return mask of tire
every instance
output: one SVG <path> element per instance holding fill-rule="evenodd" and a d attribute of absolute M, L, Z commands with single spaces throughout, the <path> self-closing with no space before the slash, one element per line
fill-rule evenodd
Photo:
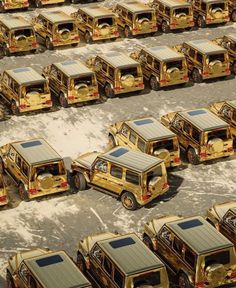
<path fill-rule="evenodd" d="M 203 81 L 202 75 L 199 73 L 198 69 L 193 69 L 192 73 L 191 77 L 192 75 L 192 78 L 193 82 L 198 83 L 202 83 Z"/>
<path fill-rule="evenodd" d="M 186 274 L 184 273 L 180 273 L 180 274 L 178 278 L 178 284 L 179 288 L 192 288 L 192 285 L 191 285 L 189 280 Z"/>
<path fill-rule="evenodd" d="M 155 76 L 151 76 L 149 80 L 149 85 L 152 90 L 157 91 L 160 89 L 160 85 Z"/>
<path fill-rule="evenodd" d="M 197 21 L 197 26 L 200 28 L 205 28 L 206 26 L 206 22 L 203 17 L 204 16 L 198 16 Z"/>
<path fill-rule="evenodd" d="M 129 27 L 130 26 L 125 26 L 124 31 L 124 36 L 127 38 L 131 38 L 132 37 L 132 33 Z"/>
<path fill-rule="evenodd" d="M 78 267 L 83 274 L 85 274 L 86 270 L 86 266 L 84 258 L 80 253 L 79 251 L 77 254 L 77 259 L 76 263 Z"/>
<path fill-rule="evenodd" d="M 45 44 L 46 48 L 49 50 L 53 50 L 54 49 L 53 45 L 51 41 L 48 37 L 46 37 Z"/>
<path fill-rule="evenodd" d="M 85 190 L 86 190 L 87 186 L 87 183 L 85 178 L 83 174 L 79 172 L 77 172 L 73 177 L 73 181 L 74 187 L 80 191 Z"/>
<path fill-rule="evenodd" d="M 19 116 L 20 114 L 19 108 L 14 100 L 13 102 L 12 100 L 11 106 L 11 110 L 13 114 L 14 115 Z"/>
<path fill-rule="evenodd" d="M 3 160 L 0 156 L 0 174 L 5 174 L 5 169 Z"/>
<path fill-rule="evenodd" d="M 13 278 L 9 271 L 7 271 L 6 278 L 6 287 L 9 288 L 16 288 L 16 286 L 15 286 Z"/>
<path fill-rule="evenodd" d="M 145 235 L 143 237 L 143 241 L 146 246 L 151 250 L 153 251 L 154 249 L 153 244 L 149 236 Z"/>
<path fill-rule="evenodd" d="M 170 32 L 170 28 L 166 21 L 163 21 L 161 24 L 161 29 L 163 33 L 169 33 Z"/>
<path fill-rule="evenodd" d="M 78 45 L 78 43 L 74 43 L 70 45 L 73 47 L 77 47 Z"/>
<path fill-rule="evenodd" d="M 236 76 L 236 61 L 235 61 L 232 66 L 232 71 Z"/>
<path fill-rule="evenodd" d="M 198 156 L 193 148 L 190 147 L 187 151 L 187 156 L 188 162 L 194 165 L 198 165 L 200 162 Z"/>
<path fill-rule="evenodd" d="M 68 108 L 69 105 L 67 100 L 64 94 L 64 93 L 61 92 L 59 96 L 59 100 L 60 104 L 63 108 Z"/>
<path fill-rule="evenodd" d="M 4 56 L 8 57 L 12 55 L 11 54 L 9 50 L 6 45 L 7 44 L 3 44 L 3 52 Z"/>
<path fill-rule="evenodd" d="M 115 95 L 114 91 L 109 83 L 107 83 L 104 88 L 104 92 L 106 97 L 109 98 L 114 98 L 115 96 Z"/>
<path fill-rule="evenodd" d="M 23 184 L 24 183 L 20 183 L 18 187 L 18 189 L 19 195 L 21 200 L 25 201 L 29 201 L 29 197 L 27 192 Z"/>
<path fill-rule="evenodd" d="M 138 204 L 135 197 L 132 193 L 128 192 L 124 192 L 121 196 L 121 200 L 123 207 L 127 209 L 127 210 L 131 210 L 133 211 L 137 209 L 138 208 Z"/>
<path fill-rule="evenodd" d="M 36 7 L 38 8 L 42 8 L 43 6 L 41 1 L 40 0 L 36 0 L 35 3 Z"/>
<path fill-rule="evenodd" d="M 111 134 L 110 133 L 108 137 L 109 141 L 109 146 L 112 148 L 117 146 L 114 136 Z"/>
<path fill-rule="evenodd" d="M 236 10 L 234 10 L 233 12 L 232 10 L 231 19 L 234 23 L 235 21 L 236 23 Z"/>
<path fill-rule="evenodd" d="M 90 34 L 87 30 L 84 36 L 84 39 L 87 44 L 90 44 L 92 41 L 92 39 Z"/>

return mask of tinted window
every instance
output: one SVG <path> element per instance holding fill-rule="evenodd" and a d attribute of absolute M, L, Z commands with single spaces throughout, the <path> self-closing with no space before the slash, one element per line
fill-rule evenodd
<path fill-rule="evenodd" d="M 222 264 L 224 265 L 229 263 L 230 261 L 230 252 L 228 251 L 223 251 L 221 252 L 215 253 L 211 255 L 205 257 L 205 267 L 206 267 L 213 264 L 217 263 L 218 264 Z"/>
<path fill-rule="evenodd" d="M 160 278 L 160 272 L 158 271 L 156 272 L 146 273 L 137 277 L 135 277 L 133 281 L 134 285 L 133 287 L 136 288 L 142 285 L 144 286 L 146 285 L 155 286 L 160 284 L 161 283 Z"/>
<path fill-rule="evenodd" d="M 138 185 L 139 185 L 139 176 L 138 174 L 127 170 L 126 173 L 126 181 L 133 184 Z"/>
<path fill-rule="evenodd" d="M 197 53 L 197 61 L 200 63 L 204 62 L 203 61 L 203 56 L 199 53 Z"/>
<path fill-rule="evenodd" d="M 98 19 L 98 26 L 102 25 L 103 24 L 107 24 L 111 26 L 112 24 L 113 26 L 113 18 L 111 17 L 107 18 L 109 17 L 105 18 Z"/>
<path fill-rule="evenodd" d="M 106 257 L 104 259 L 104 268 L 106 272 L 110 275 L 112 272 L 112 264 L 110 260 Z"/>
<path fill-rule="evenodd" d="M 129 140 L 134 144 L 136 144 L 136 140 L 137 138 L 136 134 L 132 131 L 131 130 Z"/>
<path fill-rule="evenodd" d="M 114 273 L 114 280 L 116 284 L 117 284 L 119 288 L 123 288 L 124 286 L 123 287 L 124 283 L 124 277 L 121 273 L 120 271 L 115 268 Z"/>
<path fill-rule="evenodd" d="M 185 254 L 185 260 L 193 269 L 195 266 L 195 264 L 196 258 L 193 252 L 188 249 L 186 249 Z"/>
<path fill-rule="evenodd" d="M 192 138 L 198 142 L 200 142 L 200 133 L 197 129 L 193 127 L 192 130 Z"/>
<path fill-rule="evenodd" d="M 142 139 L 138 138 L 138 142 L 137 145 L 138 149 L 142 151 L 143 153 L 145 150 L 145 143 Z"/>
<path fill-rule="evenodd" d="M 213 131 L 208 133 L 208 141 L 213 139 L 215 138 L 219 138 L 223 140 L 226 140 L 227 138 L 227 131 L 226 129 L 222 129 L 222 130 Z"/>
<path fill-rule="evenodd" d="M 112 165 L 111 167 L 110 174 L 114 177 L 121 179 L 122 177 L 122 168 L 121 168 L 117 166 Z"/>

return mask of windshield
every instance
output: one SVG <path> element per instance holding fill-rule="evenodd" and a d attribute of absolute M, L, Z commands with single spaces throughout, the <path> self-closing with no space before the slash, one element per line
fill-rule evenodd
<path fill-rule="evenodd" d="M 61 31 L 65 29 L 71 31 L 75 30 L 74 29 L 74 23 L 69 23 L 71 22 L 67 23 L 58 24 L 58 31 Z"/>
<path fill-rule="evenodd" d="M 219 8 L 223 10 L 225 10 L 225 3 L 221 2 L 223 3 L 214 3 L 210 4 L 209 9 L 213 10 L 217 8 Z"/>
<path fill-rule="evenodd" d="M 220 129 L 222 130 L 213 131 L 208 133 L 208 141 L 213 140 L 211 139 L 219 138 L 223 140 L 227 140 L 228 139 L 228 135 L 227 131 L 228 133 L 227 129 Z"/>
<path fill-rule="evenodd" d="M 150 285 L 151 286 L 160 285 L 161 282 L 160 271 L 155 271 L 157 272 L 146 273 L 142 275 L 140 275 L 136 277 L 134 277 L 133 282 L 133 287 L 135 288 L 142 287 Z"/>
<path fill-rule="evenodd" d="M 209 55 L 209 62 L 215 61 L 216 60 L 220 60 L 218 61 L 224 62 L 225 61 L 225 57 L 224 53 L 220 53 L 222 54 L 217 54 Z"/>
<path fill-rule="evenodd" d="M 205 257 L 205 268 L 210 265 L 215 264 L 222 264 L 224 265 L 230 263 L 230 251 L 228 250 L 226 251 L 224 251 L 213 253 L 212 254 Z"/>
<path fill-rule="evenodd" d="M 189 15 L 190 13 L 189 12 L 189 8 L 187 7 L 183 7 L 181 8 L 176 8 L 174 11 L 174 15 L 185 14 L 185 15 Z"/>
<path fill-rule="evenodd" d="M 114 19 L 112 17 L 108 17 L 106 18 L 101 18 L 97 20 L 97 25 L 99 26 L 103 24 L 107 24 L 111 26 L 114 24 Z"/>
<path fill-rule="evenodd" d="M 182 70 L 183 66 L 183 64 L 182 60 L 176 60 L 178 61 L 174 61 L 168 62 L 166 64 L 166 68 L 167 70 L 173 68 L 179 68 L 177 69 Z"/>
<path fill-rule="evenodd" d="M 30 36 L 34 35 L 34 33 L 32 29 L 20 29 L 15 31 L 14 30 L 13 36 L 17 38 L 17 37 L 22 36 L 22 35 L 26 37 L 30 37 Z"/>
<path fill-rule="evenodd" d="M 85 76 L 81 76 L 77 78 L 71 80 L 74 81 L 74 86 L 76 86 L 80 84 L 85 84 L 89 86 L 90 85 L 92 85 L 92 75 L 89 75 Z"/>
<path fill-rule="evenodd" d="M 35 85 L 30 85 L 25 87 L 26 94 L 34 92 L 36 92 L 40 93 L 40 94 L 45 92 L 46 88 L 45 90 L 45 85 L 43 81 L 42 83 L 34 84 Z"/>
<path fill-rule="evenodd" d="M 153 144 L 153 152 L 160 149 L 166 149 L 170 151 L 174 150 L 174 146 L 173 139 L 168 139 L 170 140 L 166 140 L 155 142 Z"/>
<path fill-rule="evenodd" d="M 152 13 L 150 12 L 145 12 L 147 13 L 143 13 L 137 14 L 135 19 L 138 20 L 144 19 L 145 18 L 149 20 L 150 22 L 152 19 Z"/>
<path fill-rule="evenodd" d="M 120 69 L 121 73 L 121 77 L 128 75 L 134 75 L 132 76 L 137 77 L 138 75 L 138 71 L 137 67 L 131 67 L 127 68 L 122 68 Z"/>

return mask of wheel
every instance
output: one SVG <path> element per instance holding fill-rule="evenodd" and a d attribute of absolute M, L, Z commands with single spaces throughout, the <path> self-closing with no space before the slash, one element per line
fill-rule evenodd
<path fill-rule="evenodd" d="M 200 163 L 198 156 L 193 148 L 189 148 L 187 151 L 187 158 L 189 162 L 190 163 L 194 165 L 196 165 Z"/>
<path fill-rule="evenodd" d="M 33 49 L 30 51 L 32 54 L 36 54 L 37 53 L 37 49 Z"/>
<path fill-rule="evenodd" d="M 181 273 L 180 274 L 178 280 L 179 288 L 192 288 L 192 287 L 188 278 L 186 275 L 187 274 Z"/>
<path fill-rule="evenodd" d="M 86 272 L 86 266 L 84 258 L 80 253 L 81 252 L 78 252 L 77 257 L 77 265 L 81 272 L 84 273 Z"/>
<path fill-rule="evenodd" d="M 236 76 L 236 61 L 235 61 L 232 66 L 232 71 Z"/>
<path fill-rule="evenodd" d="M 2 1 L 0 1 L 0 13 L 5 13 L 6 11 L 4 8 Z"/>
<path fill-rule="evenodd" d="M 236 10 L 234 10 L 231 15 L 231 18 L 233 22 L 236 22 Z"/>
<path fill-rule="evenodd" d="M 136 210 L 138 208 L 138 204 L 135 197 L 132 193 L 128 192 L 124 192 L 121 196 L 121 201 L 123 206 L 128 210 Z"/>
<path fill-rule="evenodd" d="M 6 278 L 6 287 L 9 288 L 16 288 L 16 286 L 15 286 L 13 278 L 9 271 L 7 271 Z"/>
<path fill-rule="evenodd" d="M 87 30 L 84 36 L 85 41 L 88 45 L 89 44 L 92 42 L 92 39 L 90 34 Z"/>
<path fill-rule="evenodd" d="M 131 38 L 132 37 L 132 33 L 129 27 L 130 26 L 125 26 L 124 32 L 124 36 L 127 38 Z"/>
<path fill-rule="evenodd" d="M 150 236 L 144 235 L 143 237 L 143 241 L 146 246 L 151 250 L 153 251 L 154 249 L 153 244 L 150 238 L 148 237 Z"/>
<path fill-rule="evenodd" d="M 109 134 L 108 139 L 109 139 L 108 142 L 109 140 L 109 145 L 111 148 L 117 146 L 116 143 L 115 139 L 113 135 Z"/>
<path fill-rule="evenodd" d="M 68 102 L 64 94 L 65 93 L 60 93 L 59 98 L 60 105 L 65 108 L 69 107 L 68 106 Z"/>
<path fill-rule="evenodd" d="M 198 69 L 194 69 L 192 72 L 192 78 L 193 82 L 198 83 L 202 83 L 203 81 L 202 75 L 200 74 Z"/>
<path fill-rule="evenodd" d="M 45 41 L 45 45 L 48 50 L 53 50 L 53 48 L 54 48 L 52 43 L 50 39 L 47 37 Z"/>
<path fill-rule="evenodd" d="M 155 91 L 159 90 L 160 89 L 160 85 L 155 76 L 151 76 L 149 82 L 150 88 Z"/>
<path fill-rule="evenodd" d="M 170 31 L 170 28 L 166 21 L 163 21 L 161 24 L 161 28 L 162 32 L 167 33 L 171 32 Z"/>
<path fill-rule="evenodd" d="M 73 47 L 77 47 L 78 45 L 78 43 L 74 43 L 70 45 Z"/>
<path fill-rule="evenodd" d="M 197 21 L 197 26 L 201 28 L 205 28 L 206 26 L 206 22 L 203 17 L 204 16 L 198 16 Z"/>
<path fill-rule="evenodd" d="M 73 176 L 73 179 L 74 187 L 80 191 L 85 190 L 87 187 L 87 183 L 85 178 L 83 174 L 78 172 Z"/>
<path fill-rule="evenodd" d="M 3 160 L 0 156 L 0 174 L 5 174 L 5 169 Z"/>
<path fill-rule="evenodd" d="M 114 91 L 109 83 L 108 82 L 105 86 L 104 90 L 105 94 L 106 97 L 109 98 L 114 98 L 115 94 Z"/>
<path fill-rule="evenodd" d="M 42 6 L 43 6 L 41 1 L 40 0 L 36 0 L 35 3 L 36 7 L 38 8 L 42 8 Z"/>
<path fill-rule="evenodd" d="M 13 102 L 12 100 L 11 106 L 11 110 L 14 115 L 19 116 L 20 114 L 19 108 L 14 100 Z"/>
<path fill-rule="evenodd" d="M 20 195 L 21 200 L 28 201 L 29 199 L 28 194 L 23 183 L 20 183 L 18 187 L 19 197 Z"/>
<path fill-rule="evenodd" d="M 5 43 L 3 46 L 3 52 L 4 56 L 8 56 L 7 57 L 11 56 L 11 54 L 7 46 L 6 45 Z"/>

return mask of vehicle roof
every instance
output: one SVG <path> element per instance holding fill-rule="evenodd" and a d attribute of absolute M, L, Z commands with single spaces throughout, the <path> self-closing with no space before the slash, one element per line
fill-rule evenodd
<path fill-rule="evenodd" d="M 176 135 L 161 123 L 155 119 L 151 117 L 147 118 L 143 118 L 129 121 L 124 122 L 139 135 L 147 141 L 157 140 L 159 139 L 168 138 L 176 136 Z"/>
<path fill-rule="evenodd" d="M 134 1 L 130 0 L 132 1 L 128 1 L 121 3 L 119 3 L 119 6 L 123 7 L 133 13 L 136 13 L 146 11 L 151 11 L 153 10 L 154 12 L 154 9 L 145 4 L 138 1 L 132 0 Z"/>
<path fill-rule="evenodd" d="M 185 56 L 181 53 L 178 52 L 171 48 L 167 46 L 156 46 L 154 47 L 149 48 L 145 48 L 142 50 L 146 51 L 154 57 L 161 61 L 170 60 L 186 59 L 185 58 Z"/>
<path fill-rule="evenodd" d="M 165 224 L 170 229 L 191 248 L 194 252 L 198 254 L 202 254 L 220 249 L 223 249 L 234 245 L 224 236 L 219 232 L 209 223 L 203 218 L 199 216 L 191 217 L 171 222 Z"/>
<path fill-rule="evenodd" d="M 224 0 L 202 0 L 202 2 L 207 3 L 213 3 L 224 2 Z"/>
<path fill-rule="evenodd" d="M 139 64 L 139 63 L 130 57 L 125 54 L 116 51 L 113 51 L 100 55 L 99 56 L 106 61 L 112 66 L 115 68 L 123 68 L 129 66 L 138 66 Z"/>
<path fill-rule="evenodd" d="M 157 0 L 167 6 L 171 7 L 172 8 L 176 8 L 186 6 L 191 6 L 191 3 L 184 0 Z"/>
<path fill-rule="evenodd" d="M 67 60 L 62 62 L 56 63 L 53 64 L 67 76 L 70 77 L 77 77 L 86 74 L 93 74 L 93 72 L 86 66 L 81 62 L 76 60 Z"/>
<path fill-rule="evenodd" d="M 233 33 L 225 35 L 227 37 L 233 40 L 234 41 L 236 41 L 236 33 Z"/>
<path fill-rule="evenodd" d="M 32 28 L 32 27 L 31 23 L 26 20 L 22 17 L 20 16 L 16 16 L 8 14 L 3 16 L 1 14 L 0 22 L 2 22 L 8 29 L 25 28 Z"/>
<path fill-rule="evenodd" d="M 62 11 L 45 11 L 40 13 L 40 15 L 41 15 L 49 21 L 53 23 L 70 22 L 74 22 L 74 18 L 71 16 L 67 14 Z"/>
<path fill-rule="evenodd" d="M 120 269 L 122 271 L 127 275 L 132 275 L 146 271 L 150 271 L 152 269 L 161 268 L 165 266 L 154 253 L 138 238 L 138 236 L 133 233 L 128 235 L 119 236 L 101 241 L 98 242 L 98 244 L 102 249 L 116 264 Z"/>
<path fill-rule="evenodd" d="M 14 147 L 14 148 L 28 163 L 33 164 L 38 164 L 51 161 L 58 161 L 62 159 L 60 155 L 43 139 L 41 138 L 37 138 L 39 139 L 34 139 L 23 141 L 15 142 L 10 144 Z"/>
<path fill-rule="evenodd" d="M 65 288 L 74 287 L 78 288 L 87 287 L 91 287 L 91 285 L 75 264 L 72 261 L 66 253 L 62 251 L 53 252 L 42 255 L 25 260 L 26 264 L 38 279 L 42 286 L 46 288 Z"/>
<path fill-rule="evenodd" d="M 227 51 L 227 50 L 220 46 L 207 39 L 197 39 L 199 40 L 195 40 L 184 42 L 188 45 L 191 46 L 195 49 L 196 49 L 201 52 L 207 54 L 222 53 Z"/>
<path fill-rule="evenodd" d="M 30 84 L 35 84 L 40 82 L 44 82 L 47 80 L 32 68 L 30 67 L 20 67 L 22 68 L 17 68 L 9 70 L 6 70 L 6 73 L 10 75 L 19 85 Z"/>
<path fill-rule="evenodd" d="M 112 162 L 133 170 L 140 172 L 144 172 L 148 170 L 154 166 L 159 164 L 163 162 L 162 160 L 158 158 L 139 151 L 135 151 L 130 149 L 126 147 L 118 146 L 107 152 L 98 156 L 101 158 Z"/>
<path fill-rule="evenodd" d="M 226 202 L 218 204 L 215 204 L 213 207 L 213 208 L 219 217 L 221 219 L 222 219 L 228 210 L 232 209 L 236 209 L 236 201 L 229 201 L 231 202 Z"/>
<path fill-rule="evenodd" d="M 180 112 L 177 113 L 190 122 L 201 130 L 206 131 L 214 129 L 222 128 L 226 128 L 230 126 L 224 121 L 218 117 L 210 111 L 204 108 L 200 109 L 198 109 Z"/>
<path fill-rule="evenodd" d="M 82 11 L 87 14 L 91 16 L 92 17 L 101 17 L 114 16 L 115 14 L 109 9 L 105 7 L 101 6 L 92 6 L 88 7 L 82 7 L 78 9 L 81 11 Z"/>
<path fill-rule="evenodd" d="M 227 103 L 235 109 L 236 109 L 236 100 L 231 100 L 233 101 L 227 101 Z"/>

